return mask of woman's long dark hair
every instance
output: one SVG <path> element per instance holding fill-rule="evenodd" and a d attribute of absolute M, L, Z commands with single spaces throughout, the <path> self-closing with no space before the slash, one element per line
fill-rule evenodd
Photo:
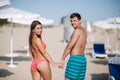
<path fill-rule="evenodd" d="M 33 35 L 33 31 L 37 25 L 42 25 L 41 22 L 40 22 L 37 20 L 36 20 L 32 22 L 30 27 L 30 31 L 29 40 L 29 49 L 31 49 L 32 41 Z M 37 37 L 41 38 L 41 34 L 40 36 Z"/>

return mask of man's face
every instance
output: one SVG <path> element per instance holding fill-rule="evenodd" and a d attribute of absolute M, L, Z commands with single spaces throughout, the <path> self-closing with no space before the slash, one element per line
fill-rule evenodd
<path fill-rule="evenodd" d="M 76 17 L 70 19 L 71 23 L 71 24 L 73 27 L 74 28 L 78 28 L 76 27 L 80 26 L 80 21 L 82 20 L 80 20 Z"/>

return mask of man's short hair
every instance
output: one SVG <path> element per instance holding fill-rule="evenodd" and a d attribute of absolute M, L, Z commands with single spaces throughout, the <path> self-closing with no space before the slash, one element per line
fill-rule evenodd
<path fill-rule="evenodd" d="M 80 21 L 81 19 L 81 15 L 78 13 L 72 13 L 70 17 L 71 18 L 77 17 Z"/>

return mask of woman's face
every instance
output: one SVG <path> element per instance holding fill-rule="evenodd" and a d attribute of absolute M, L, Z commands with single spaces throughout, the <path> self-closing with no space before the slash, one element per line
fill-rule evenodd
<path fill-rule="evenodd" d="M 37 26 L 36 24 L 35 30 L 34 28 L 33 33 L 35 33 L 37 35 L 41 35 L 42 33 L 42 25 L 38 24 Z"/>

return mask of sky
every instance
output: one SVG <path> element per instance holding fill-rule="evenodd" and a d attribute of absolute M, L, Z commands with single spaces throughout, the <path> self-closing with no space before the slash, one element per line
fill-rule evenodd
<path fill-rule="evenodd" d="M 10 0 L 11 4 L 8 6 L 20 9 L 31 12 L 39 14 L 40 16 L 45 18 L 54 20 L 54 25 L 58 25 L 60 22 L 62 17 L 67 16 L 68 16 L 72 13 L 76 12 L 80 13 L 83 20 L 90 20 L 88 21 L 93 22 L 106 19 L 109 18 L 120 17 L 120 0 Z"/>

